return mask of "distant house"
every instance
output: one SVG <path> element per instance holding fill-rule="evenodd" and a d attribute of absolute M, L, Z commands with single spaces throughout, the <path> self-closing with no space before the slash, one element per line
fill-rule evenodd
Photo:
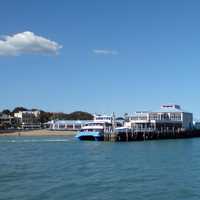
<path fill-rule="evenodd" d="M 14 118 L 7 114 L 1 113 L 0 114 L 0 128 L 2 129 L 3 127 L 3 129 L 11 127 L 13 123 L 13 120 Z"/>
<path fill-rule="evenodd" d="M 160 109 L 156 111 L 144 112 L 145 111 L 140 112 L 136 112 L 133 116 L 129 116 L 127 122 L 125 122 L 125 126 L 132 128 L 139 131 L 149 130 L 156 131 L 172 131 L 185 130 L 192 129 L 193 127 L 193 117 L 192 113 L 187 112 L 181 109 L 182 108 L 178 105 L 162 105 Z"/>
<path fill-rule="evenodd" d="M 20 111 L 16 113 L 14 113 L 14 117 L 15 117 L 17 123 L 20 124 L 21 128 L 24 129 L 37 129 L 41 128 L 41 125 L 39 117 L 40 115 L 40 111 Z"/>

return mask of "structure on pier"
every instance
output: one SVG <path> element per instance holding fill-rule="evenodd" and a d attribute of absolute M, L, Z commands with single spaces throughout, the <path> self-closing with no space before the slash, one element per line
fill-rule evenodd
<path fill-rule="evenodd" d="M 141 131 L 144 132 L 153 132 L 157 131 L 164 132 L 169 131 L 174 132 L 178 131 L 191 130 L 193 127 L 193 117 L 192 113 L 187 112 L 181 109 L 182 108 L 178 105 L 162 105 L 160 109 L 158 111 L 142 112 L 136 112 L 134 116 L 129 116 L 126 122 L 125 123 L 125 127 L 131 128 L 132 129 L 137 132 Z"/>
<path fill-rule="evenodd" d="M 148 111 L 137 112 L 132 116 L 127 116 L 123 127 L 114 129 L 114 132 L 105 134 L 103 139 L 106 141 L 132 141 L 145 140 L 160 139 L 181 138 L 196 137 L 200 137 L 200 131 L 193 130 L 193 117 L 192 113 L 187 112 L 181 109 L 180 105 L 162 105 L 158 111 L 152 111 L 148 112 Z"/>

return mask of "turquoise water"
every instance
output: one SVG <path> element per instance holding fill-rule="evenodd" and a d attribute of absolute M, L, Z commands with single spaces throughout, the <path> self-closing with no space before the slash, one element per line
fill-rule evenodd
<path fill-rule="evenodd" d="M 0 137 L 0 200 L 62 200 L 121 200 L 145 200 L 143 199 L 154 200 L 180 200 L 186 199 L 195 200 L 200 199 L 200 194 L 199 190 L 200 182 L 200 138 L 190 139 L 153 141 L 122 143 L 86 142 L 81 142 L 72 138 L 62 137 Z"/>

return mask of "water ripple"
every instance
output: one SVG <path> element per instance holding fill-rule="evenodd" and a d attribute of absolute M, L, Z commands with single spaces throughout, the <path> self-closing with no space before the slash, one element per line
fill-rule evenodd
<path fill-rule="evenodd" d="M 78 199 L 87 200 L 128 200 L 132 199 L 141 200 L 147 199 L 150 200 L 181 200 L 188 199 L 193 200 L 200 199 L 199 189 L 200 181 L 200 153 L 199 149 L 200 143 L 200 139 L 176 140 L 156 141 L 125 143 L 84 142 L 79 142 L 71 138 L 55 137 L 38 138 L 32 137 L 10 137 L 1 139 L 0 140 L 0 199 L 5 200 L 38 200 L 42 199 L 55 200 L 74 200 Z"/>

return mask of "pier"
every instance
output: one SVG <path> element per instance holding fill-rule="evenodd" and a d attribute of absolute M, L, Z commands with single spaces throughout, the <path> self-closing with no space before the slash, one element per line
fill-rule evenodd
<path fill-rule="evenodd" d="M 126 116 L 123 127 L 117 127 L 115 124 L 115 117 L 113 117 L 112 124 L 112 131 L 109 133 L 104 130 L 104 141 L 142 141 L 146 140 L 169 139 L 174 139 L 185 138 L 200 137 L 200 130 L 196 129 L 193 125 L 193 114 L 182 109 L 180 105 L 166 104 L 168 105 L 162 105 L 159 110 L 155 111 L 137 111 L 134 115 L 130 116 Z"/>
<path fill-rule="evenodd" d="M 104 133 L 104 141 L 113 142 L 122 142 L 139 141 L 152 140 L 171 139 L 192 138 L 196 137 L 200 137 L 200 130 L 189 130 L 187 131 L 180 131 L 172 132 L 167 131 L 163 132 L 159 131 L 130 131 L 120 132 Z"/>
<path fill-rule="evenodd" d="M 82 140 L 87 140 L 88 138 L 92 140 L 113 142 L 130 141 L 137 141 L 169 139 L 190 138 L 196 137 L 200 137 L 200 127 L 195 126 L 193 123 L 193 114 L 184 110 L 183 111 L 179 105 L 162 105 L 159 110 L 155 111 L 138 111 L 134 114 L 129 116 L 127 114 L 124 118 L 122 122 L 116 121 L 119 120 L 115 118 L 115 114 L 113 112 L 113 116 L 100 115 L 94 116 L 94 121 L 85 125 L 77 135 L 78 138 Z"/>

